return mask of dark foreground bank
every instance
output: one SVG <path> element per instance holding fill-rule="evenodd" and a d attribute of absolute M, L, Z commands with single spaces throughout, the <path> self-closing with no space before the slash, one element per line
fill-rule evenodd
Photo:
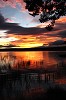
<path fill-rule="evenodd" d="M 42 91 L 41 93 L 37 92 L 28 94 L 23 95 L 25 94 L 20 93 L 20 94 L 19 96 L 17 92 L 17 95 L 15 97 L 11 97 L 9 94 L 8 98 L 6 98 L 4 97 L 2 92 L 0 92 L 0 100 L 66 100 L 66 90 L 63 89 L 57 86 L 53 88 L 50 87 L 46 92 Z M 5 90 L 4 89 L 4 91 L 5 91 Z M 5 94 L 6 94 L 6 93 L 5 92 Z"/>

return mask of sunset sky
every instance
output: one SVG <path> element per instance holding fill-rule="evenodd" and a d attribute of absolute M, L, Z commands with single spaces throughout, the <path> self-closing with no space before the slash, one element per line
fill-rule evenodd
<path fill-rule="evenodd" d="M 56 21 L 54 28 L 52 31 L 49 31 L 45 29 L 45 26 L 49 24 L 49 22 L 41 23 L 40 24 L 39 18 L 40 16 L 39 15 L 35 17 L 31 17 L 33 16 L 29 15 L 29 13 L 25 8 L 25 2 L 24 4 L 23 0 L 0 0 L 0 45 L 3 45 L 1 46 L 6 45 L 4 46 L 12 44 L 13 45 L 18 47 L 27 48 L 39 46 L 42 46 L 44 44 L 48 44 L 55 41 L 60 40 L 66 41 L 66 17 L 64 16 L 57 20 Z"/>

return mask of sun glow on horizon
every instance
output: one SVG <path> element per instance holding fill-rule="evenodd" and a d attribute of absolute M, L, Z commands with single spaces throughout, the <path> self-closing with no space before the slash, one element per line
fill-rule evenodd
<path fill-rule="evenodd" d="M 10 38 L 7 33 L 6 34 L 7 30 L 0 30 L 0 45 L 4 45 L 4 46 L 9 44 L 13 41 L 14 41 L 18 40 L 19 39 L 12 36 Z"/>
<path fill-rule="evenodd" d="M 33 44 L 28 43 L 24 44 L 20 44 L 19 47 L 25 48 L 29 48 L 41 46 L 44 44 L 40 43 L 37 43 Z"/>

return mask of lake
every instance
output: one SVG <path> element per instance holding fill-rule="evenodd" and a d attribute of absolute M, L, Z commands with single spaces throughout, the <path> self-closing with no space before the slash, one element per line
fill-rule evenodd
<path fill-rule="evenodd" d="M 20 98 L 24 97 L 25 99 L 30 97 L 36 94 L 37 96 L 37 94 L 41 95 L 40 94 L 47 91 L 49 87 L 54 88 L 55 86 L 59 86 L 65 90 L 66 90 L 66 51 L 28 51 L 22 52 L 24 51 L 20 52 L 22 51 L 18 52 L 17 51 L 13 52 L 0 52 L 0 94 L 1 92 L 0 97 L 1 98 L 5 100 L 10 100 L 8 99 L 13 100 L 11 99 L 16 100 L 17 100 Z M 12 70 L 18 70 L 16 71 L 20 70 L 22 71 L 18 76 L 14 76 L 17 74 L 10 74 Z M 19 98 L 17 99 L 15 99 L 17 98 L 15 97 Z M 24 73 L 22 72 L 25 71 Z"/>
<path fill-rule="evenodd" d="M 27 51 L 23 52 L 0 52 L 0 65 L 2 68 L 5 64 L 6 65 L 10 64 L 12 68 L 17 68 L 15 69 L 19 68 L 18 69 L 28 68 L 32 69 L 30 68 L 41 68 L 41 67 L 45 68 L 54 67 L 52 65 L 60 64 L 62 62 L 66 62 L 66 56 L 65 58 L 66 52 L 64 51 L 55 51 L 57 52 L 53 51 L 54 52 L 50 51 L 51 52 L 45 51 L 30 51 L 26 52 Z M 20 66 L 18 66 L 19 63 Z"/>

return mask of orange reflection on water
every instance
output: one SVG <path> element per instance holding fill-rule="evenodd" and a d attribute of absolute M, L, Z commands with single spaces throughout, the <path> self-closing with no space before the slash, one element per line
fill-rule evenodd
<path fill-rule="evenodd" d="M 30 51 L 32 52 L 28 51 L 30 52 L 14 52 L 14 55 L 19 59 L 17 59 L 19 62 L 24 61 L 21 63 L 23 63 L 22 67 L 33 68 L 49 68 L 54 66 L 50 66 L 57 63 L 57 61 L 51 57 L 50 57 L 48 52 L 46 50 L 45 52 L 41 51 Z"/>
<path fill-rule="evenodd" d="M 66 84 L 66 78 L 63 78 L 55 80 L 56 83 L 59 84 Z"/>
<path fill-rule="evenodd" d="M 26 61 L 30 60 L 33 61 L 39 61 L 43 59 L 43 57 L 42 52 L 33 52 L 35 51 L 31 52 L 30 51 L 28 52 L 15 52 L 14 55 L 19 57 L 18 58 L 18 59 L 21 58 Z"/>
<path fill-rule="evenodd" d="M 26 52 L 0 52 L 0 64 L 1 66 L 5 64 L 6 66 L 6 64 L 10 64 L 12 68 L 20 68 L 18 69 L 27 68 L 56 68 L 57 66 L 56 65 L 59 61 L 59 59 L 53 56 L 56 56 L 52 54 L 54 54 L 54 52 L 52 53 L 53 52 L 43 51 L 26 51 L 28 52 L 24 51 Z M 61 62 L 61 59 L 60 60 Z"/>
<path fill-rule="evenodd" d="M 43 57 L 42 52 L 16 52 L 14 53 L 17 58 L 18 56 L 18 60 L 20 63 L 22 60 L 24 64 L 25 62 L 24 67 L 34 68 L 39 67 L 40 67 L 40 62 L 43 61 Z M 29 63 L 29 64 L 28 65 L 28 63 Z"/>

